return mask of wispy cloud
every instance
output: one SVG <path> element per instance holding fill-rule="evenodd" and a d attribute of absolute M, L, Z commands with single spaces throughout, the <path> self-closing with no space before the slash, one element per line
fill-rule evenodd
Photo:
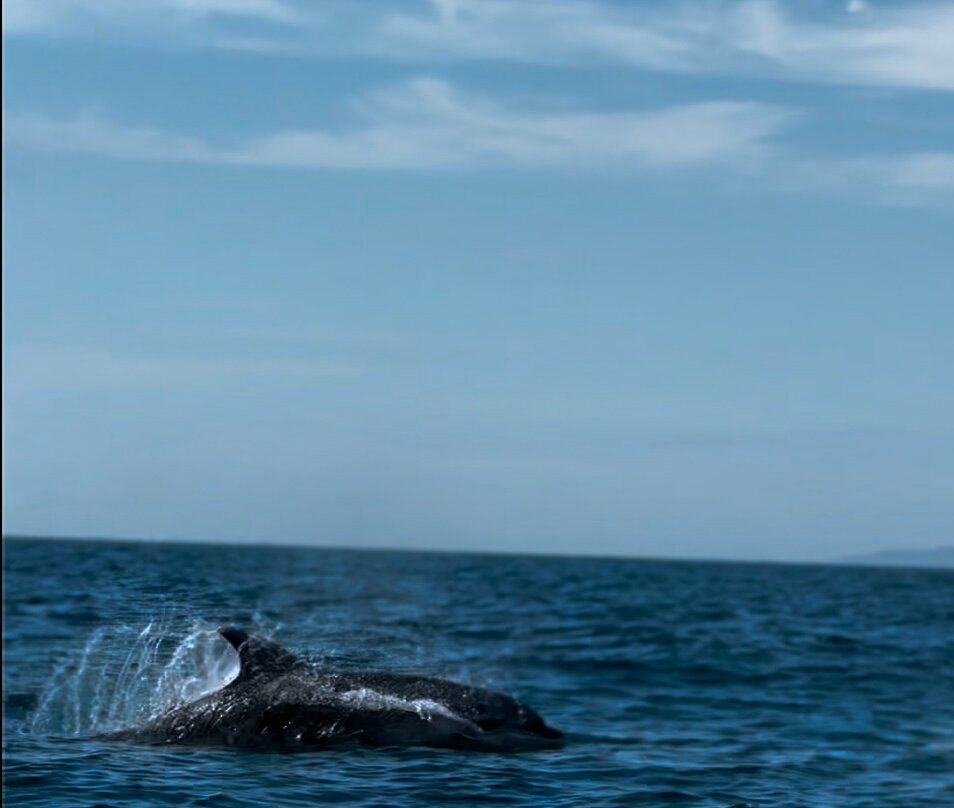
<path fill-rule="evenodd" d="M 430 13 L 392 13 L 380 22 L 378 43 L 382 51 L 405 55 L 429 54 L 433 58 L 503 59 L 549 63 L 609 62 L 651 69 L 823 82 L 954 90 L 954 3 L 909 3 L 891 8 L 874 8 L 857 2 L 809 13 L 768 0 L 627 4 L 573 0 L 433 0 Z"/>
<path fill-rule="evenodd" d="M 220 144 L 160 129 L 126 125 L 88 114 L 60 120 L 34 114 L 12 114 L 5 119 L 4 142 L 15 147 L 129 159 L 295 168 L 365 170 L 438 170 L 502 166 L 572 170 L 675 167 L 755 157 L 765 148 L 767 140 L 794 116 L 792 110 L 756 102 L 714 101 L 650 110 L 626 111 L 529 110 L 461 92 L 447 82 L 423 77 L 357 99 L 352 103 L 357 121 L 350 128 L 277 131 Z"/>
<path fill-rule="evenodd" d="M 154 127 L 124 124 L 98 114 L 82 113 L 62 119 L 27 112 L 4 115 L 4 145 L 17 149 L 78 154 L 116 159 L 284 169 L 354 171 L 425 171 L 511 170 L 628 175 L 703 167 L 720 168 L 756 187 L 867 196 L 876 201 L 917 202 L 949 199 L 954 190 L 954 152 L 924 150 L 829 158 L 795 152 L 776 141 L 801 113 L 790 108 L 754 102 L 710 101 L 653 109 L 600 111 L 508 104 L 462 91 L 451 84 L 434 78 L 419 78 L 351 99 L 353 123 L 339 128 L 283 130 L 218 142 Z"/>
<path fill-rule="evenodd" d="M 148 126 L 132 126 L 115 123 L 95 114 L 81 113 L 67 119 L 55 119 L 42 114 L 24 113 L 9 114 L 5 112 L 3 124 L 3 145 L 41 151 L 74 153 L 113 158 L 172 161 L 211 161 L 216 153 L 200 140 Z"/>
<path fill-rule="evenodd" d="M 138 317 L 136 325 L 125 330 L 121 340 L 104 340 L 102 332 L 87 319 L 62 318 L 34 331 L 31 339 L 6 340 L 3 347 L 4 392 L 15 396 L 52 390 L 93 391 L 193 390 L 202 391 L 283 385 L 329 389 L 357 383 L 392 367 L 407 349 L 406 334 L 315 319 L 275 300 L 215 293 L 171 298 Z"/>
<path fill-rule="evenodd" d="M 3 6 L 3 29 L 7 33 L 78 35 L 93 34 L 105 35 L 125 30 L 147 32 L 151 28 L 160 36 L 181 27 L 215 18 L 223 20 L 232 19 L 301 26 L 307 23 L 310 18 L 297 12 L 293 6 L 281 0 L 8 0 Z"/>
<path fill-rule="evenodd" d="M 954 90 L 954 3 L 910 3 L 890 8 L 876 8 L 857 3 L 849 4 L 841 17 L 816 20 L 797 19 L 769 0 L 749 0 L 735 6 L 723 22 L 715 21 L 707 34 L 724 43 L 734 55 L 752 58 L 768 67 L 775 75 L 822 82 L 849 83 L 942 90 Z"/>
<path fill-rule="evenodd" d="M 4 6 L 4 31 L 37 35 L 138 36 L 152 43 L 162 40 L 266 52 L 278 50 L 327 57 L 446 61 L 495 60 L 553 64 L 610 63 L 645 69 L 722 74 L 803 81 L 946 90 L 954 90 L 954 2 L 917 2 L 887 5 L 852 2 L 807 8 L 765 0 L 686 0 L 670 3 L 624 3 L 611 0 L 445 0 L 362 3 L 329 0 L 320 4 L 293 0 L 10 0 Z"/>
<path fill-rule="evenodd" d="M 881 154 L 850 158 L 828 158 L 798 157 L 776 164 L 772 181 L 779 188 L 796 191 L 833 193 L 865 198 L 871 201 L 907 204 L 939 203 L 948 204 L 954 200 L 954 152 L 923 151 L 897 154 Z"/>
<path fill-rule="evenodd" d="M 954 191 L 954 152 L 923 152 L 915 154 L 872 162 L 871 167 L 875 170 L 887 174 L 890 181 L 899 187 L 914 190 L 949 192 Z"/>
<path fill-rule="evenodd" d="M 289 356 L 198 355 L 193 351 L 186 353 L 146 351 L 130 348 L 79 346 L 55 348 L 37 345 L 24 345 L 10 349 L 5 360 L 5 381 L 15 394 L 52 389 L 136 390 L 220 388 L 224 385 L 265 384 L 277 382 L 318 383 L 360 375 L 366 368 L 351 359 Z"/>

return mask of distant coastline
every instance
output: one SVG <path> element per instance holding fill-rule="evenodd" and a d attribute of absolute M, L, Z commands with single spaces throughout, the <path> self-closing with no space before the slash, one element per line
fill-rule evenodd
<path fill-rule="evenodd" d="M 949 568 L 954 569 L 954 546 L 943 546 L 939 547 L 908 550 L 893 549 L 867 554 L 841 558 L 842 563 L 876 566 L 896 566 L 930 568 Z"/>

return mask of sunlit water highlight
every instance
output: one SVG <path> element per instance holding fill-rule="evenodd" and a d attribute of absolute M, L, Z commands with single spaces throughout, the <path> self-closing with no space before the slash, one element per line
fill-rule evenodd
<path fill-rule="evenodd" d="M 12 541 L 5 544 L 4 709 L 4 802 L 42 806 L 273 805 L 437 806 L 489 802 L 505 805 L 869 806 L 879 808 L 954 805 L 954 573 L 942 571 L 475 556 L 73 542 Z M 213 630 L 223 623 L 241 625 L 270 636 L 327 670 L 384 669 L 440 675 L 510 692 L 533 706 L 568 734 L 565 750 L 509 756 L 416 749 L 335 751 L 304 755 L 251 754 L 230 750 L 140 746 L 96 739 L 97 733 L 135 724 L 220 687 L 236 674 L 237 656 Z M 342 696 L 357 703 L 389 705 L 386 694 L 356 690 Z M 437 711 L 441 705 L 408 702 L 403 709 Z"/>

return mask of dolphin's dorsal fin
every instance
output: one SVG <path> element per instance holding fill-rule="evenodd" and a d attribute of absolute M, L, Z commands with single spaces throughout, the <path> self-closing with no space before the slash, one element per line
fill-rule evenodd
<path fill-rule="evenodd" d="M 223 627 L 218 629 L 220 635 L 229 642 L 238 653 L 240 662 L 240 672 L 235 681 L 243 681 L 267 673 L 276 674 L 290 671 L 302 664 L 296 656 L 275 643 L 233 627 Z"/>

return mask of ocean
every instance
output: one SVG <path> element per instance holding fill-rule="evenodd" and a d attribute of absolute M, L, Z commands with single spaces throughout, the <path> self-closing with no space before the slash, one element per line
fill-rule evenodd
<path fill-rule="evenodd" d="M 600 559 L 205 545 L 11 539 L 4 541 L 3 794 L 6 805 L 56 806 L 467 806 L 869 806 L 875 808 L 954 805 L 954 571 L 836 566 Z M 416 672 L 482 685 L 519 697 L 567 735 L 564 749 L 510 755 L 426 749 L 344 749 L 295 754 L 139 745 L 94 737 L 220 686 L 235 674 L 235 655 L 213 631 L 223 623 L 253 629 L 329 669 Z"/>

